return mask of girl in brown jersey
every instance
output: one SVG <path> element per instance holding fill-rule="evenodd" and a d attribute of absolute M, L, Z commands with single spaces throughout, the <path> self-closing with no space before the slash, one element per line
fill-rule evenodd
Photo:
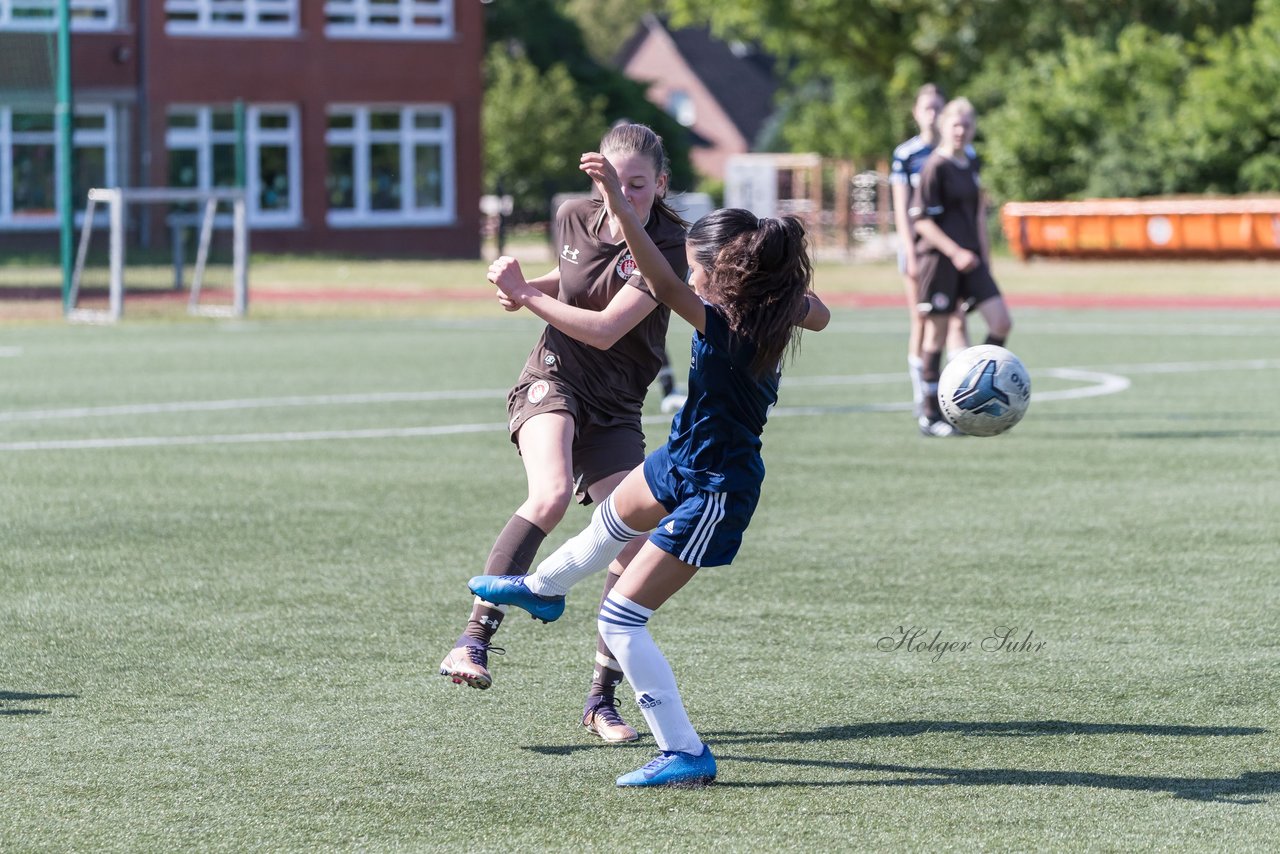
<path fill-rule="evenodd" d="M 928 437 L 959 435 L 941 414 L 937 390 L 948 320 L 959 308 L 977 309 L 988 326 L 987 344 L 1004 345 L 1013 322 L 991 272 L 983 197 L 975 165 L 967 154 L 977 125 L 973 105 L 963 97 L 948 102 L 939 118 L 939 141 L 923 168 L 910 213 L 919 237 L 919 296 L 917 309 L 924 318 L 922 349 L 922 413 L 919 418 L 920 433 Z"/>
<path fill-rule="evenodd" d="M 527 574 L 541 542 L 562 519 L 574 494 L 584 503 L 603 500 L 646 455 L 640 413 L 649 387 L 661 367 L 670 311 L 651 294 L 626 245 L 621 228 L 599 199 L 580 199 L 563 204 L 556 217 L 557 269 L 527 282 L 544 296 L 526 304 L 533 313 L 560 326 L 548 325 L 532 351 L 508 400 L 510 434 L 521 455 L 528 482 L 528 494 L 498 536 L 484 568 L 487 575 Z M 646 223 L 645 230 L 681 276 L 687 269 L 684 222 L 664 202 L 669 167 L 660 137 L 644 125 L 620 124 L 604 135 L 600 149 L 619 173 L 628 199 Z M 476 599 L 464 632 L 440 666 L 440 672 L 457 682 L 484 689 L 492 683 L 487 655 L 506 608 Z M 618 714 L 614 690 L 622 678 L 621 668 L 603 641 L 598 639 L 595 670 L 583 717 L 583 724 L 608 742 L 632 741 L 639 736 Z M 621 553 L 607 575 L 602 600 L 639 546 Z M 499 292 L 499 299 L 508 311 L 521 308 Z M 497 264 L 519 268 L 515 260 L 503 257 Z"/>

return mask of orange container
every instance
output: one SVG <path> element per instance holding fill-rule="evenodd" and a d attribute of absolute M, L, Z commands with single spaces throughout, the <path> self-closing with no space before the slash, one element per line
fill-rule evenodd
<path fill-rule="evenodd" d="M 1149 257 L 1154 258 L 1280 258 L 1280 198 L 1246 198 L 1238 199 L 1121 199 L 1072 202 L 1006 203 L 1001 210 L 1002 228 L 1015 255 L 1024 260 L 1034 256 L 1117 258 Z"/>

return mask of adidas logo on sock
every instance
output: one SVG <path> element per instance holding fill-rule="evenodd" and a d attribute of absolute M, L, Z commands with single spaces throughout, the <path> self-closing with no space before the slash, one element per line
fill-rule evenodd
<path fill-rule="evenodd" d="M 662 704 L 660 700 L 655 699 L 645 692 L 637 699 L 637 704 L 643 709 L 650 709 Z"/>

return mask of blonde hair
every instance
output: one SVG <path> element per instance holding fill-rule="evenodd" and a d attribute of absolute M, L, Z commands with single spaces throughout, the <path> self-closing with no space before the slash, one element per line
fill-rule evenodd
<path fill-rule="evenodd" d="M 962 96 L 951 100 L 946 103 L 939 115 L 939 121 L 963 112 L 967 112 L 976 119 L 976 111 L 971 102 L 966 98 Z"/>
<path fill-rule="evenodd" d="M 939 129 L 949 120 L 966 113 L 974 119 L 966 135 L 965 144 L 972 142 L 976 126 L 976 111 L 971 102 L 966 97 L 958 97 L 946 103 L 939 115 L 936 123 Z"/>

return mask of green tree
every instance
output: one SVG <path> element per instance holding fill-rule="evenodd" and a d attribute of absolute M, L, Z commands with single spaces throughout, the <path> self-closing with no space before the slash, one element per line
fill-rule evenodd
<path fill-rule="evenodd" d="M 662 136 L 671 162 L 672 186 L 677 189 L 691 187 L 693 178 L 688 155 L 690 143 L 687 130 L 645 98 L 645 87 L 591 58 L 577 23 L 562 12 L 562 0 L 509 0 L 486 5 L 486 33 L 491 45 L 489 58 L 495 57 L 494 47 L 530 66 L 540 75 L 549 75 L 558 67 L 566 80 L 556 91 L 525 89 L 523 98 L 551 103 L 532 105 L 494 96 L 486 88 L 485 125 L 485 156 L 497 159 L 498 166 L 486 166 L 486 175 L 495 176 L 510 163 L 545 164 L 543 173 L 529 173 L 521 180 L 545 186 L 547 195 L 537 206 L 530 207 L 531 190 L 522 191 L 518 204 L 524 216 L 539 217 L 547 210 L 553 192 L 589 190 L 589 184 L 577 170 L 577 154 L 595 148 L 609 124 L 623 118 L 647 124 Z M 565 121 L 555 121 L 554 130 L 539 129 L 531 135 L 525 121 L 526 112 L 550 110 L 575 115 L 582 106 L 600 120 L 574 126 L 575 134 L 554 135 L 569 128 Z M 492 82 L 500 78 L 490 73 L 486 79 Z"/>
<path fill-rule="evenodd" d="M 512 197 L 518 213 L 524 218 L 545 219 L 549 214 L 550 197 L 557 191 L 586 188 L 574 153 L 593 149 L 609 125 L 603 114 L 604 96 L 585 99 L 563 65 L 553 65 L 543 74 L 528 59 L 497 45 L 489 49 L 486 61 L 486 82 L 483 114 L 485 167 L 484 180 L 486 188 L 500 188 Z"/>
<path fill-rule="evenodd" d="M 645 14 L 658 11 L 662 0 L 561 0 L 564 14 L 577 24 L 582 34 L 586 49 L 592 58 L 601 66 L 611 66 L 619 50 L 638 28 Z"/>
<path fill-rule="evenodd" d="M 1184 184 L 1173 189 L 1232 193 L 1280 191 L 1280 54 L 1280 0 L 1260 0 L 1257 16 L 1249 27 L 1236 29 L 1205 49 L 1205 64 L 1192 71 L 1186 86 L 1186 96 L 1178 111 L 1176 146 L 1183 161 Z"/>
<path fill-rule="evenodd" d="M 889 146 L 910 133 L 910 100 L 916 87 L 927 80 L 939 83 L 950 93 L 968 95 L 984 113 L 1018 94 L 1009 77 L 1025 72 L 1042 55 L 1058 52 L 1068 38 L 1085 38 L 1110 47 L 1128 26 L 1139 24 L 1154 32 L 1189 38 L 1202 31 L 1220 33 L 1252 19 L 1255 0 L 1062 0 L 1050 4 L 1039 0 L 736 0 L 666 0 L 676 25 L 707 23 L 719 37 L 755 40 L 791 66 L 790 91 L 783 99 L 787 125 L 779 135 L 788 145 L 867 160 L 885 157 Z"/>
<path fill-rule="evenodd" d="M 1123 29 L 1113 46 L 1104 38 L 1067 36 L 1061 51 L 1036 55 L 1030 65 L 1006 77 L 1008 96 L 1002 106 L 978 121 L 984 136 L 984 173 L 996 199 L 1013 198 L 1030 200 L 1143 195 L 1166 191 L 1172 124 L 1191 64 L 1187 44 L 1181 36 L 1158 34 L 1140 24 Z"/>

